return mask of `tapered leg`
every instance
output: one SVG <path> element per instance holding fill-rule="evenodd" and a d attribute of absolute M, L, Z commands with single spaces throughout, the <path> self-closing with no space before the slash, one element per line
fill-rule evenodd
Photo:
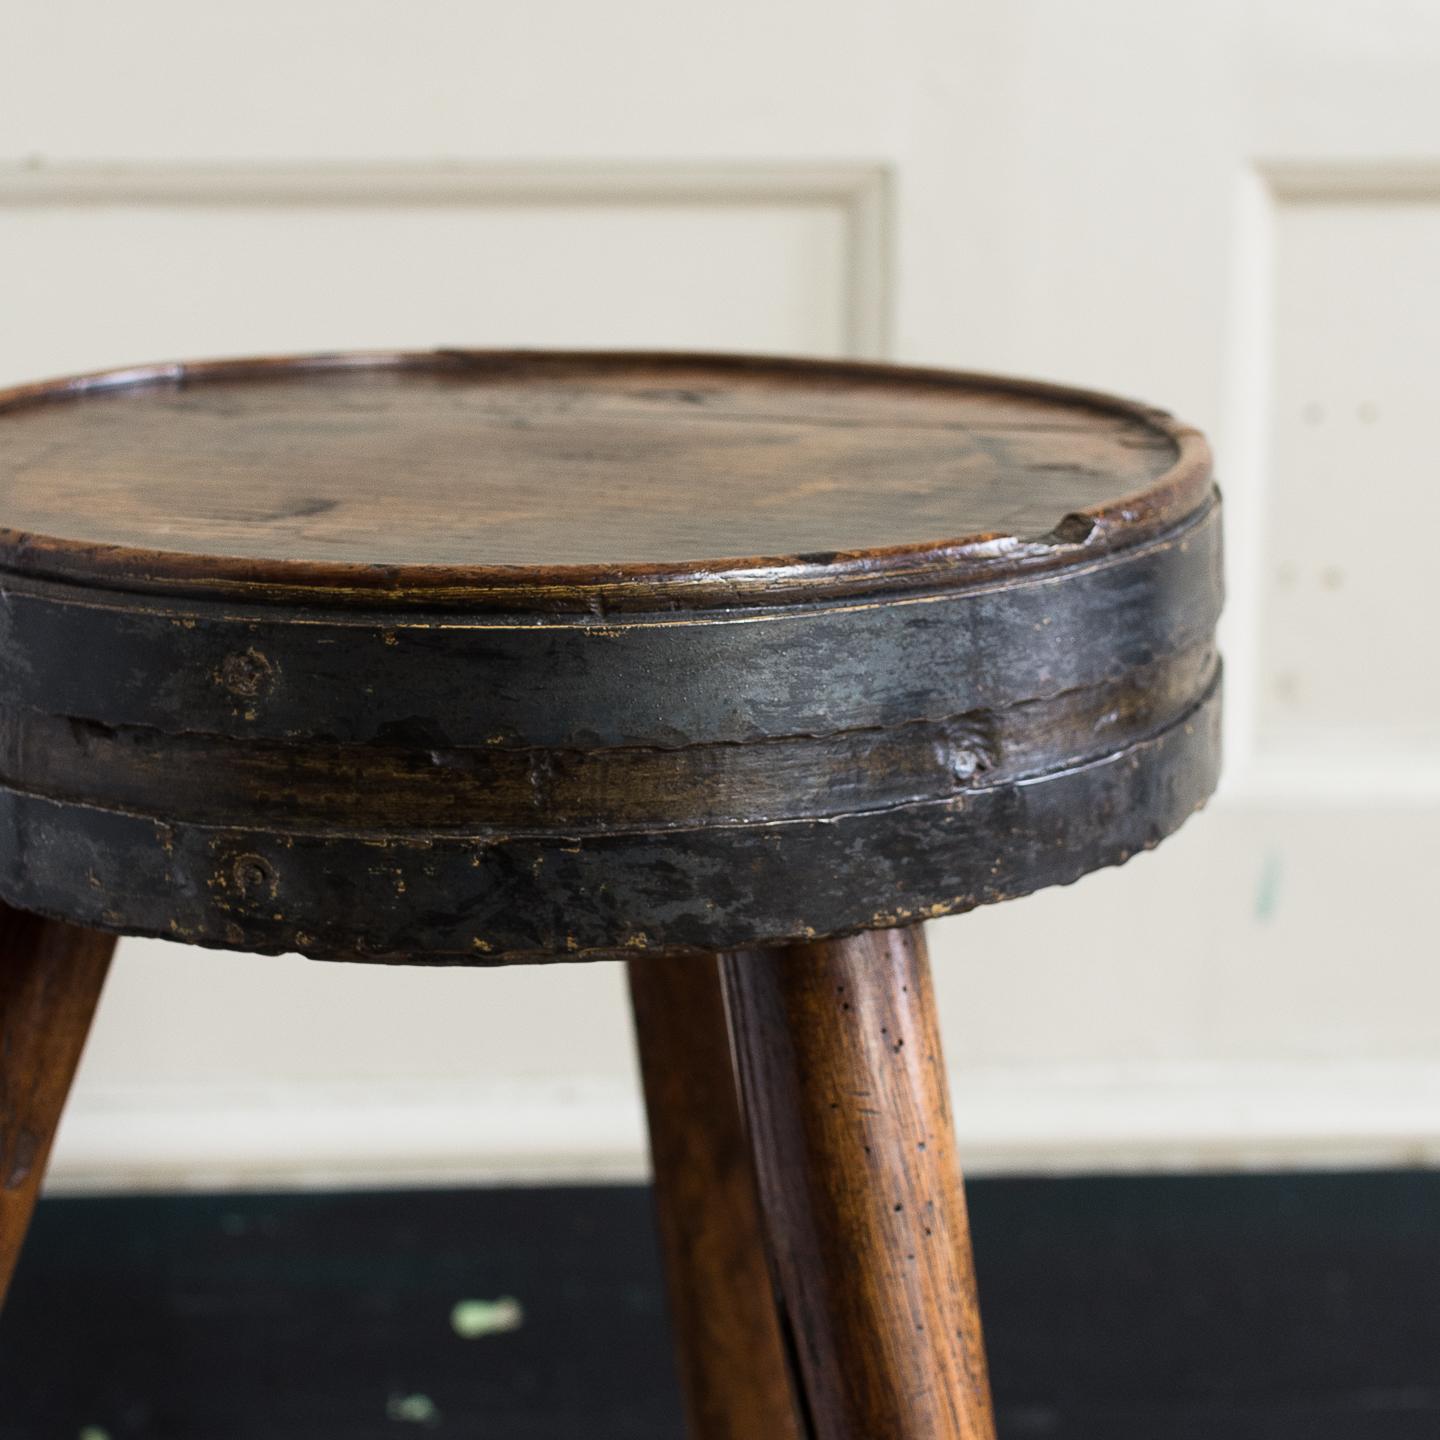
<path fill-rule="evenodd" d="M 734 952 L 722 962 L 745 1111 L 756 1154 L 762 1212 L 811 1434 L 823 1440 L 994 1440 L 993 1417 L 976 1300 L 967 1217 L 956 1158 L 923 936 L 917 927 L 771 950 Z"/>
<path fill-rule="evenodd" d="M 717 962 L 710 959 L 649 957 L 629 962 L 630 986 L 648 1111 L 657 1209 L 677 1342 L 679 1368 L 692 1440 L 800 1440 L 759 1225 L 753 1165 L 740 1114 Z"/>
<path fill-rule="evenodd" d="M 0 906 L 0 1303 L 4 1299 L 34 1207 L 54 1133 L 78 1062 L 115 944 L 115 938 Z"/>

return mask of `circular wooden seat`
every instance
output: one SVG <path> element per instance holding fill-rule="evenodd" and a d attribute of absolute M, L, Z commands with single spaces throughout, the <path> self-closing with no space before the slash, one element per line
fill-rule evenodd
<path fill-rule="evenodd" d="M 1210 794 L 1218 758 L 1219 518 L 1204 440 L 1156 412 L 1101 396 L 974 376 L 863 365 L 708 357 L 445 352 L 171 366 L 41 385 L 0 395 L 0 1090 L 2 1296 L 109 958 L 113 931 L 328 958 L 484 964 L 627 954 L 683 1388 L 694 1439 L 995 1440 L 970 1248 L 920 920 L 1075 878 L 1159 842 Z"/>
<path fill-rule="evenodd" d="M 865 365 L 715 357 L 444 352 L 165 366 L 29 387 L 0 398 L 0 898 L 96 929 L 330 958 L 486 964 L 660 950 L 716 950 L 904 924 L 1067 881 L 1157 843 L 1211 793 L 1217 766 L 1218 509 L 1203 439 L 1159 413 L 1106 397 L 983 377 Z"/>

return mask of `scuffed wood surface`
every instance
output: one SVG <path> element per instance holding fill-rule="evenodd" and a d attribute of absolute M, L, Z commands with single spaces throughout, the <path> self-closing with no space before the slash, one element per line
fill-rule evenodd
<path fill-rule="evenodd" d="M 518 609 L 643 609 L 752 600 L 799 589 L 811 598 L 928 573 L 943 581 L 1057 557 L 1051 551 L 1131 542 L 1175 522 L 1204 499 L 1210 465 L 1203 438 L 1160 413 L 1112 397 L 990 377 L 852 363 L 717 356 L 454 352 L 316 357 L 150 367 L 0 392 L 0 562 L 15 569 L 150 588 L 301 592 L 327 604 L 378 592 L 387 603 L 504 602 Z"/>
<path fill-rule="evenodd" d="M 681 1386 L 685 1398 L 689 1440 L 805 1440 L 798 1428 L 760 1225 L 753 1161 L 740 1112 L 717 960 L 710 957 L 650 957 L 630 961 L 628 971 L 648 1117 L 655 1197 Z"/>
<path fill-rule="evenodd" d="M 40 1188 L 50 1147 L 84 1044 L 116 941 L 110 937 L 0 906 L 0 1298 L 3 1302 Z"/>
<path fill-rule="evenodd" d="M 724 956 L 723 967 L 745 1110 L 755 1147 L 763 1213 L 814 1440 L 994 1440 L 994 1424 L 979 1318 L 966 1208 L 957 1161 L 923 935 L 915 928 Z"/>
<path fill-rule="evenodd" d="M 888 366 L 722 356 L 444 352 L 168 365 L 0 392 L 0 898 L 96 929 L 319 958 L 484 965 L 653 952 L 707 952 L 908 923 L 1066 882 L 1160 842 L 1210 795 L 1218 768 L 1220 511 L 1202 438 L 1167 417 L 1127 401 L 1035 383 Z"/>

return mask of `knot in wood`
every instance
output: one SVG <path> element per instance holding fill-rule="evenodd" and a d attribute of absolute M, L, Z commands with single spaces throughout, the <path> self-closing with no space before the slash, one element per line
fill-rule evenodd
<path fill-rule="evenodd" d="M 268 689 L 273 679 L 274 668 L 270 661 L 260 652 L 252 648 L 241 652 L 235 652 L 227 656 L 221 665 L 220 678 L 223 685 L 234 694 L 246 699 L 257 698 Z"/>

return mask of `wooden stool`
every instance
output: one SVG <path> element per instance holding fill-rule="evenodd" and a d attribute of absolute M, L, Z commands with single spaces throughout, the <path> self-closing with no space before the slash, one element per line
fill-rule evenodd
<path fill-rule="evenodd" d="M 1208 797 L 1217 772 L 1219 517 L 1204 440 L 1158 413 L 1096 395 L 986 378 L 879 366 L 707 357 L 442 352 L 165 366 L 13 390 L 0 396 L 0 867 L 5 948 L 0 967 L 0 1287 L 9 1278 L 116 933 L 336 960 L 471 965 L 628 958 L 684 1385 L 695 1437 L 945 1440 L 994 1434 L 965 1218 L 920 921 L 1059 884 L 1155 845 Z"/>

